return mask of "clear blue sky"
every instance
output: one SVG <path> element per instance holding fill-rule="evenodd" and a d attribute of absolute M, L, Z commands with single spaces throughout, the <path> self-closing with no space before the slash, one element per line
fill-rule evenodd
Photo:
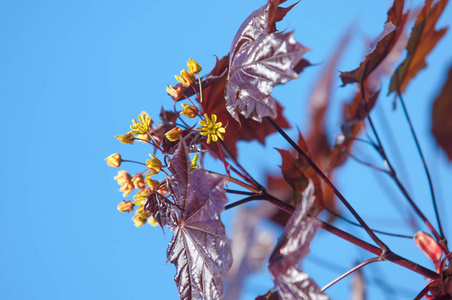
<path fill-rule="evenodd" d="M 141 145 L 131 147 L 118 142 L 112 136 L 126 133 L 131 122 L 143 109 L 156 119 L 161 106 L 171 107 L 173 103 L 165 91 L 190 57 L 196 58 L 206 72 L 213 67 L 216 55 L 221 57 L 227 53 L 234 35 L 243 20 L 254 10 L 263 5 L 265 1 L 214 0 L 186 1 L 15 1 L 0 1 L 0 126 L 2 133 L 0 180 L 2 188 L 2 208 L 0 212 L 0 299 L 177 299 L 173 265 L 165 265 L 167 244 L 172 236 L 149 226 L 136 229 L 130 219 L 132 215 L 119 214 L 115 206 L 123 199 L 113 178 L 117 170 L 106 166 L 104 158 L 117 151 L 132 159 L 145 160 L 148 149 Z M 297 40 L 312 50 L 305 57 L 318 64 L 302 73 L 301 79 L 275 89 L 275 95 L 286 108 L 288 118 L 303 130 L 307 124 L 306 101 L 317 76 L 347 28 L 351 28 L 354 37 L 338 70 L 347 71 L 357 67 L 365 51 L 363 42 L 377 36 L 382 29 L 391 1 L 324 1 L 302 0 L 288 15 L 278 28 L 294 30 Z M 428 58 L 429 67 L 409 85 L 406 99 L 432 169 L 448 238 L 452 238 L 452 222 L 448 221 L 452 207 L 449 197 L 452 176 L 451 165 L 436 147 L 429 133 L 431 103 L 441 86 L 448 68 L 452 63 L 452 33 L 449 32 Z M 381 188 L 372 173 L 351 162 L 337 174 L 338 186 L 362 214 L 374 227 L 411 234 Z M 429 217 L 433 217 L 426 181 L 404 122 L 400 121 L 400 114 L 391 112 L 392 99 L 381 97 L 379 106 L 394 123 L 389 123 L 400 143 L 410 189 Z M 312 251 L 347 268 L 368 255 L 321 231 Z M 266 170 L 276 171 L 281 159 L 272 147 L 288 148 L 281 138 L 273 136 L 262 153 L 247 156 L 250 147 L 244 144 L 240 152 L 242 161 L 260 181 Z M 367 272 L 379 276 L 385 272 L 400 272 L 400 285 L 420 289 L 424 283 L 422 278 L 385 262 Z M 427 266 L 432 267 L 410 240 L 399 242 L 389 239 L 397 251 Z M 267 275 L 256 276 L 245 290 L 244 299 L 252 299 L 272 287 Z M 305 264 L 306 269 L 322 286 L 340 274 L 326 271 L 308 260 Z M 348 298 L 349 285 L 347 281 L 329 291 L 334 300 Z M 352 86 L 335 90 L 336 108 L 354 92 Z M 452 21 L 452 5 L 449 4 L 439 23 L 444 26 Z M 332 115 L 328 129 L 332 137 L 338 131 L 338 116 Z M 372 287 L 370 299 L 383 299 L 377 288 Z M 388 189 L 399 202 L 403 200 L 393 188 Z M 224 217 L 229 225 L 232 214 L 228 212 Z M 358 229 L 354 228 L 350 231 L 358 235 Z"/>

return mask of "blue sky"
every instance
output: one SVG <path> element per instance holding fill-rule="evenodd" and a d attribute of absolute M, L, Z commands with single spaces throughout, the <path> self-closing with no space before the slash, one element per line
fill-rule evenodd
<path fill-rule="evenodd" d="M 119 143 L 113 136 L 127 132 L 131 121 L 144 109 L 156 120 L 161 106 L 172 108 L 172 102 L 165 90 L 166 85 L 175 83 L 174 77 L 191 57 L 198 61 L 206 72 L 213 67 L 216 54 L 219 58 L 227 53 L 234 35 L 243 20 L 265 1 L 140 1 L 0 1 L 0 127 L 3 133 L 1 152 L 2 209 L 0 213 L 1 260 L 0 267 L 0 299 L 149 299 L 177 299 L 173 265 L 165 266 L 167 245 L 171 237 L 169 232 L 164 237 L 160 229 L 147 226 L 135 229 L 129 215 L 120 214 L 115 207 L 123 199 L 113 178 L 117 170 L 106 166 L 104 158 L 116 151 L 132 159 L 145 160 L 149 150 L 143 145 L 128 146 Z M 288 119 L 303 130 L 309 122 L 306 103 L 316 78 L 346 30 L 351 30 L 354 37 L 338 69 L 345 72 L 357 67 L 365 51 L 363 43 L 377 36 L 382 29 L 391 1 L 326 1 L 302 0 L 288 15 L 278 28 L 295 30 L 295 39 L 312 49 L 305 57 L 319 65 L 302 72 L 301 79 L 276 88 L 274 94 L 286 108 Z M 428 69 L 421 72 L 408 87 L 406 101 L 433 173 L 447 236 L 452 239 L 452 222 L 447 220 L 452 210 L 448 195 L 452 176 L 451 165 L 436 147 L 430 134 L 430 108 L 452 61 L 452 35 L 449 31 L 428 58 Z M 338 186 L 362 215 L 375 227 L 412 234 L 390 201 L 404 201 L 389 183 L 390 198 L 382 189 L 373 173 L 350 162 L 337 175 Z M 392 112 L 392 98 L 381 97 L 377 109 L 385 110 L 400 149 L 405 168 L 401 171 L 411 192 L 429 217 L 433 218 L 426 181 L 421 166 L 400 111 Z M 256 143 L 240 144 L 241 161 L 261 181 L 268 170 L 277 172 L 280 159 L 273 147 L 288 148 L 279 136 L 271 136 L 262 152 L 255 153 Z M 312 246 L 314 253 L 348 267 L 367 255 L 322 231 Z M 369 274 L 400 272 L 400 285 L 422 287 L 423 279 L 387 262 L 370 269 Z M 427 266 L 432 267 L 410 240 L 401 242 L 388 238 L 397 251 Z M 245 291 L 244 299 L 252 299 L 272 287 L 267 275 L 255 276 Z M 308 260 L 304 266 L 322 286 L 340 274 L 324 270 Z M 330 290 L 334 300 L 348 298 L 349 285 L 347 281 Z M 335 109 L 353 93 L 353 87 L 340 88 L 337 81 Z M 333 111 L 328 127 L 332 140 L 338 131 L 338 113 Z M 441 28 L 452 20 L 452 8 L 449 4 L 439 23 Z M 371 299 L 382 299 L 378 288 L 370 287 Z M 226 212 L 227 233 L 233 216 L 233 212 Z M 378 124 L 383 131 L 385 121 Z M 422 2 L 414 0 L 413 7 Z M 353 227 L 351 233 L 360 234 Z"/>

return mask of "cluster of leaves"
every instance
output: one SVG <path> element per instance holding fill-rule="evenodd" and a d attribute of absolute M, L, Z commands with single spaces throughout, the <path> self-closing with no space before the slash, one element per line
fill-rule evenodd
<path fill-rule="evenodd" d="M 296 78 L 310 63 L 302 57 L 310 50 L 295 40 L 292 32 L 277 32 L 276 25 L 299 2 L 287 7 L 280 7 L 287 0 L 269 0 L 267 4 L 253 12 L 240 26 L 227 56 L 217 60 L 215 67 L 202 79 L 198 74 L 202 69 L 191 59 L 188 64 L 189 71 L 183 71 L 176 78 L 180 83 L 166 89 L 175 102 L 188 99 L 181 112 L 161 111 L 161 122 L 154 126 L 150 117 L 143 112 L 131 127 L 131 132 L 117 137 L 121 142 L 131 144 L 135 141 L 141 141 L 154 146 L 144 172 L 132 176 L 121 170 L 116 178 L 125 197 L 135 189 L 141 190 L 134 196 L 134 202 L 125 199 L 118 207 L 121 212 L 132 211 L 138 206 L 133 219 L 137 227 L 147 222 L 171 229 L 173 236 L 167 251 L 167 259 L 176 266 L 175 279 L 181 299 L 224 299 L 222 278 L 231 269 L 233 254 L 231 242 L 227 237 L 220 216 L 223 210 L 253 200 L 267 200 L 284 210 L 267 213 L 265 217 L 284 227 L 284 232 L 269 258 L 269 271 L 275 285 L 262 299 L 329 299 L 314 281 L 298 265 L 309 251 L 309 245 L 317 229 L 321 227 L 337 234 L 378 255 L 380 260 L 399 261 L 381 241 L 374 239 L 380 247 L 378 251 L 346 234 L 334 230 L 315 216 L 324 209 L 337 216 L 335 196 L 342 197 L 331 186 L 330 178 L 334 178 L 334 171 L 351 156 L 352 148 L 380 94 L 380 79 L 393 65 L 406 47 L 408 55 L 392 75 L 389 91 L 401 96 L 411 79 L 426 65 L 425 58 L 447 30 L 436 31 L 435 26 L 448 0 L 440 0 L 434 4 L 427 0 L 418 15 L 409 39 L 405 28 L 410 20 L 410 11 L 404 11 L 404 0 L 395 0 L 389 11 L 383 31 L 371 44 L 370 51 L 358 68 L 340 75 L 343 85 L 357 83 L 357 89 L 353 99 L 343 105 L 341 134 L 334 145 L 329 143 L 325 124 L 338 61 L 349 39 L 349 35 L 345 36 L 333 58 L 327 65 L 315 89 L 310 103 L 312 115 L 311 125 L 305 139 L 300 132 L 296 143 L 291 140 L 293 149 L 278 149 L 282 159 L 281 177 L 269 177 L 266 187 L 254 180 L 238 162 L 237 142 L 256 140 L 263 144 L 268 135 L 290 127 L 283 115 L 283 107 L 270 95 L 275 86 Z M 443 235 L 433 230 L 436 240 L 429 235 L 417 235 L 418 245 L 435 264 L 437 273 L 419 270 L 432 277 L 429 285 L 420 293 L 421 297 L 429 292 L 431 299 L 450 299 L 450 273 L 447 263 L 450 255 Z M 433 113 L 438 122 L 434 124 L 432 130 L 440 146 L 452 157 L 452 126 L 446 112 L 450 106 L 452 80 L 451 72 L 441 94 L 435 102 Z M 190 161 L 190 153 L 209 154 L 223 161 L 227 175 L 215 173 L 197 165 L 198 154 Z M 227 191 L 249 196 L 239 203 L 227 206 Z M 125 161 L 117 153 L 106 159 L 111 166 L 118 167 Z M 187 124 L 181 115 L 191 118 L 200 118 L 200 128 Z M 248 191 L 225 190 L 226 183 L 235 184 Z M 374 144 L 386 163 L 387 158 L 380 144 Z M 163 173 L 161 181 L 152 176 Z M 388 162 L 388 173 L 395 171 Z M 240 178 L 231 177 L 231 171 Z"/>

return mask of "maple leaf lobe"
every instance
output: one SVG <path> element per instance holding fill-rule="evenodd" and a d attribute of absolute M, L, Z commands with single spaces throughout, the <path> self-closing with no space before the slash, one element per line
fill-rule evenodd
<path fill-rule="evenodd" d="M 225 233 L 225 229 L 220 218 L 220 214 L 224 209 L 227 200 L 224 188 L 226 180 L 225 176 L 207 173 L 203 168 L 192 170 L 188 156 L 188 150 L 184 140 L 181 141 L 173 157 L 169 159 L 168 168 L 173 175 L 167 177 L 170 192 L 175 203 L 179 208 L 176 225 L 173 229 L 173 237 L 168 246 L 167 253 L 168 261 L 175 264 L 177 272 L 174 278 L 178 288 L 180 299 L 222 299 L 223 287 L 221 276 L 226 274 L 232 263 L 231 244 Z"/>

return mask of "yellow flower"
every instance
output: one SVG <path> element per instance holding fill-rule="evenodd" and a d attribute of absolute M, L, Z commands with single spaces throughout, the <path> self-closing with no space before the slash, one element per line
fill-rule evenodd
<path fill-rule="evenodd" d="M 183 133 L 182 132 L 181 128 L 177 127 L 174 127 L 174 128 L 165 133 L 165 137 L 170 141 L 173 142 L 178 140 L 179 139 L 179 135 Z"/>
<path fill-rule="evenodd" d="M 166 90 L 168 94 L 176 100 L 179 100 L 183 94 L 183 91 L 181 87 L 177 87 L 176 89 L 171 86 L 167 86 Z"/>
<path fill-rule="evenodd" d="M 163 184 L 164 185 L 160 185 L 157 191 L 159 193 L 163 195 L 165 195 L 169 193 L 168 190 L 168 189 L 167 185 Z"/>
<path fill-rule="evenodd" d="M 190 58 L 188 62 L 187 61 L 187 65 L 189 69 L 189 73 L 192 74 L 198 74 L 202 69 L 198 63 L 191 58 Z"/>
<path fill-rule="evenodd" d="M 107 161 L 107 165 L 110 166 L 117 168 L 119 167 L 122 161 L 121 156 L 119 153 L 116 153 L 112 154 L 104 160 L 106 160 Z"/>
<path fill-rule="evenodd" d="M 125 200 L 118 204 L 117 209 L 121 212 L 128 212 L 133 211 L 134 207 L 134 203 L 133 205 L 130 200 Z"/>
<path fill-rule="evenodd" d="M 149 216 L 148 222 L 151 226 L 155 227 L 155 226 L 159 225 L 157 221 L 151 216 L 150 218 Z"/>
<path fill-rule="evenodd" d="M 133 186 L 132 182 L 125 182 L 118 191 L 123 192 L 123 197 L 127 197 L 134 189 L 134 184 Z"/>
<path fill-rule="evenodd" d="M 151 193 L 151 189 L 149 188 L 147 188 L 140 191 L 133 197 L 135 206 L 136 205 L 144 205 L 147 198 Z"/>
<path fill-rule="evenodd" d="M 211 119 L 209 119 L 208 115 L 204 114 L 206 121 L 200 121 L 199 124 L 203 127 L 199 127 L 195 129 L 202 131 L 200 135 L 207 135 L 207 142 L 209 145 L 211 140 L 215 142 L 217 142 L 219 137 L 223 141 L 224 140 L 223 135 L 221 135 L 225 133 L 225 129 L 226 128 L 222 127 L 222 122 L 217 122 L 217 116 L 214 114 L 211 115 Z"/>
<path fill-rule="evenodd" d="M 140 206 L 135 213 L 135 214 L 132 218 L 132 219 L 135 223 L 134 225 L 137 227 L 139 227 L 145 224 L 148 218 L 150 217 L 151 213 L 148 211 L 144 211 L 144 207 L 142 206 Z"/>
<path fill-rule="evenodd" d="M 118 190 L 122 192 L 123 192 L 123 197 L 125 197 L 127 196 L 133 191 L 134 187 L 133 183 L 132 183 L 130 174 L 128 172 L 124 171 L 118 171 L 118 175 L 114 177 L 115 181 L 116 179 L 118 183 L 122 187 Z"/>
<path fill-rule="evenodd" d="M 153 174 L 157 174 L 160 172 L 162 165 L 161 161 L 153 155 L 151 154 L 148 155 L 153 159 L 150 159 L 146 160 L 146 166 L 150 171 Z"/>
<path fill-rule="evenodd" d="M 118 171 L 117 177 L 116 175 L 114 178 L 114 180 L 117 180 L 118 184 L 121 185 L 122 185 L 127 182 L 131 182 L 131 178 L 130 174 L 126 171 Z"/>
<path fill-rule="evenodd" d="M 150 188 L 152 191 L 156 190 L 158 185 L 159 185 L 159 181 L 155 180 L 151 178 L 154 174 L 150 173 L 147 173 L 146 175 L 145 182 Z"/>
<path fill-rule="evenodd" d="M 182 70 L 180 73 L 180 75 L 175 75 L 176 80 L 181 83 L 184 87 L 188 87 L 192 85 L 194 83 L 195 79 L 194 75 L 187 72 L 186 70 Z"/>
<path fill-rule="evenodd" d="M 197 116 L 199 111 L 197 107 L 190 105 L 182 103 L 181 104 L 183 108 L 181 114 L 189 118 L 193 118 Z"/>
<path fill-rule="evenodd" d="M 143 134 L 147 133 L 149 129 L 150 129 L 153 122 L 150 116 L 144 111 L 143 110 L 139 116 L 138 115 L 139 121 L 138 123 L 135 119 L 132 120 L 133 124 L 130 127 L 132 133 L 135 134 Z"/>
<path fill-rule="evenodd" d="M 145 188 L 146 186 L 146 185 L 143 177 L 140 172 L 132 177 L 131 181 L 136 189 L 140 189 L 140 190 Z"/>
<path fill-rule="evenodd" d="M 145 134 L 137 134 L 135 138 L 137 140 L 143 143 L 149 142 L 150 141 L 150 137 L 147 133 Z"/>
<path fill-rule="evenodd" d="M 192 171 L 199 168 L 197 165 L 197 161 L 199 157 L 199 154 L 196 154 L 191 162 L 191 169 Z"/>
<path fill-rule="evenodd" d="M 132 133 L 133 132 L 128 132 L 127 134 L 115 136 L 121 143 L 128 144 L 133 144 L 134 142 L 134 137 Z"/>
<path fill-rule="evenodd" d="M 143 226 L 146 222 L 146 219 L 139 216 L 140 215 L 135 214 L 132 218 L 132 219 L 134 222 L 135 227 L 139 227 Z"/>

